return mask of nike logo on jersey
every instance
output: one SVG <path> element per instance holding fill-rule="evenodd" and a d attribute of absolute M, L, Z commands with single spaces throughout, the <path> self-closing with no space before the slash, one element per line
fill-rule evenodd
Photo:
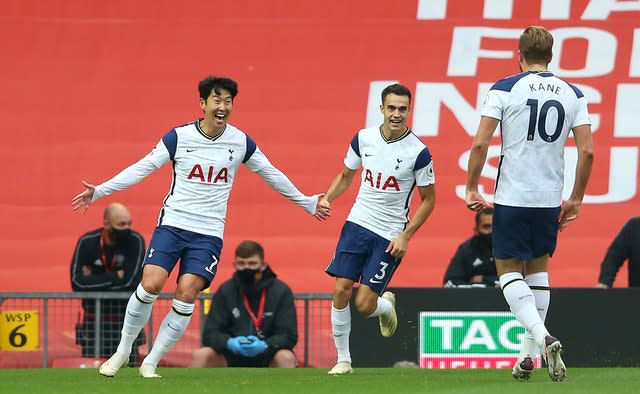
<path fill-rule="evenodd" d="M 379 284 L 383 282 L 380 280 L 375 280 L 372 278 L 371 280 L 370 278 L 370 283 L 377 284 Z"/>
<path fill-rule="evenodd" d="M 186 152 L 189 153 L 196 151 L 198 149 L 186 149 Z"/>
<path fill-rule="evenodd" d="M 373 154 L 365 153 L 364 152 L 364 156 L 367 157 L 373 156 Z"/>

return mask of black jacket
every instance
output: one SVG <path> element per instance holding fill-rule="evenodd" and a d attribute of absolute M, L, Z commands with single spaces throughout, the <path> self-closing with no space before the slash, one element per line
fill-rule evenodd
<path fill-rule="evenodd" d="M 103 263 L 101 244 L 101 236 L 103 227 L 83 234 L 78 241 L 73 255 L 70 268 L 71 286 L 74 291 L 122 291 L 133 292 L 142 278 L 142 264 L 145 253 L 145 240 L 138 232 L 132 231 L 130 236 L 123 242 L 110 246 L 104 244 L 104 261 L 113 263 L 113 267 L 106 267 Z M 103 305 L 103 314 L 123 315 L 128 300 L 104 300 Z M 87 300 L 82 303 L 86 312 L 93 313 L 94 305 L 93 300 Z M 87 266 L 92 273 L 87 276 L 83 275 L 83 266 Z M 124 270 L 124 275 L 121 280 L 117 274 L 117 270 Z"/>
<path fill-rule="evenodd" d="M 634 217 L 627 221 L 619 233 L 614 239 L 608 249 L 601 264 L 601 268 L 599 278 L 599 282 L 607 285 L 611 287 L 620 268 L 623 263 L 628 259 L 628 287 L 640 287 L 640 217 Z"/>
<path fill-rule="evenodd" d="M 221 353 L 226 350 L 226 342 L 231 337 L 257 335 L 256 328 L 251 317 L 245 308 L 241 291 L 246 291 L 253 313 L 257 316 L 261 289 L 266 289 L 266 294 L 263 319 L 261 328 L 269 348 L 262 355 L 271 355 L 280 349 L 293 349 L 297 342 L 298 338 L 296 310 L 292 291 L 285 283 L 279 280 L 271 269 L 267 267 L 252 291 L 247 291 L 246 287 L 236 274 L 230 279 L 222 284 L 218 290 L 214 293 L 210 310 L 202 334 L 202 345 L 212 347 L 216 352 Z"/>
<path fill-rule="evenodd" d="M 83 234 L 78 241 L 72 258 L 70 270 L 71 280 L 71 285 L 74 291 L 122 291 L 133 292 L 142 278 L 142 264 L 145 253 L 145 242 L 143 238 L 138 232 L 132 231 L 128 238 L 113 245 L 104 245 L 104 251 L 101 246 L 101 238 L 103 227 Z M 99 353 L 95 354 L 95 299 L 83 299 L 82 304 L 84 312 L 82 322 L 78 322 L 76 326 L 76 343 L 82 346 L 82 356 L 87 357 L 97 356 L 108 357 L 116 351 L 119 341 L 128 299 L 102 299 L 101 304 L 101 335 Z M 137 347 L 145 342 L 145 333 L 141 331 L 133 347 L 130 359 L 130 365 L 134 366 L 137 362 L 138 352 Z M 83 267 L 87 267 L 91 271 L 91 275 L 83 276 Z M 117 270 L 124 270 L 123 278 L 119 278 Z M 109 266 L 105 266 L 103 259 Z"/>
<path fill-rule="evenodd" d="M 479 238 L 474 236 L 460 244 L 455 254 L 451 260 L 444 276 L 443 283 L 444 287 L 464 287 L 472 285 L 470 281 L 471 277 L 475 275 L 483 275 L 483 280 L 481 286 L 491 287 L 495 287 L 498 280 L 495 262 L 492 253 L 491 245 L 482 243 Z"/>

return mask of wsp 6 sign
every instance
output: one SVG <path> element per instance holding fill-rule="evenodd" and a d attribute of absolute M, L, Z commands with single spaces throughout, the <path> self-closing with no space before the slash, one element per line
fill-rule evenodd
<path fill-rule="evenodd" d="M 423 368 L 511 368 L 516 361 L 525 330 L 512 313 L 506 312 L 420 312 L 420 363 Z M 534 361 L 537 367 L 541 364 L 539 356 Z"/>
<path fill-rule="evenodd" d="M 37 310 L 27 311 L 19 311 L 8 311 L 0 312 L 0 350 L 5 351 L 22 351 L 35 350 L 39 349 L 39 313 Z"/>

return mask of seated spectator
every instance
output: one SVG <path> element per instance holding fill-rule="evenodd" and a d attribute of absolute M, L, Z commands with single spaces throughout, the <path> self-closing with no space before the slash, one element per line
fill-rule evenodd
<path fill-rule="evenodd" d="M 142 263 L 145 252 L 145 241 L 139 233 L 131 229 L 132 220 L 129 210 L 121 203 L 112 203 L 104 210 L 104 226 L 81 236 L 76 245 L 71 264 L 71 284 L 74 291 L 87 291 L 102 292 L 106 291 L 133 292 L 140 281 L 142 273 Z M 100 314 L 100 344 L 97 354 L 95 347 L 96 318 L 95 299 L 86 299 L 82 300 L 83 317 L 76 327 L 76 343 L 81 346 L 83 357 L 110 357 L 116 350 L 118 345 L 128 298 L 121 299 L 102 299 Z M 137 365 L 137 347 L 145 342 L 144 333 L 140 333 L 130 359 L 131 366 Z"/>
<path fill-rule="evenodd" d="M 461 244 L 459 246 L 448 267 L 443 280 L 444 287 L 450 288 L 457 287 L 499 287 L 499 283 L 494 259 L 492 251 L 492 230 L 493 208 L 484 208 L 476 214 L 475 219 L 474 235 Z"/>
<path fill-rule="evenodd" d="M 627 221 L 618 234 L 613 240 L 607 251 L 601 264 L 601 266 L 597 288 L 609 288 L 613 286 L 613 283 L 620 268 L 625 261 L 628 261 L 628 287 L 636 287 L 640 286 L 640 217 L 633 217 Z"/>
<path fill-rule="evenodd" d="M 232 278 L 222 284 L 213 296 L 210 310 L 202 334 L 202 347 L 193 352 L 192 367 L 268 367 L 295 368 L 297 363 L 293 349 L 298 339 L 296 312 L 292 290 L 278 278 L 264 260 L 264 251 L 261 245 L 254 241 L 247 240 L 240 243 L 236 248 L 234 265 L 236 270 Z"/>

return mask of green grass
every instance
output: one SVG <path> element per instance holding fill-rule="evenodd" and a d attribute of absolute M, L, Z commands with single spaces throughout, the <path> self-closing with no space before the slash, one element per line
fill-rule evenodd
<path fill-rule="evenodd" d="M 379 369 L 365 368 L 355 368 L 354 374 L 345 376 L 329 376 L 326 369 L 221 369 L 160 368 L 161 379 L 145 379 L 138 377 L 136 368 L 128 368 L 120 371 L 116 378 L 106 378 L 99 376 L 96 369 L 0 369 L 1 393 L 38 393 L 51 394 L 62 393 L 159 394 L 163 393 L 182 394 L 213 393 L 229 394 L 242 393 L 306 394 L 321 393 L 371 394 L 376 393 L 392 394 L 403 393 L 462 393 L 466 394 L 569 393 L 637 393 L 640 380 L 640 369 L 622 368 L 591 369 L 583 368 L 570 369 L 567 381 L 559 383 L 550 381 L 545 369 L 536 370 L 530 381 L 522 382 L 512 380 L 509 369 L 495 370 L 482 369 L 464 370 L 437 370 L 390 368 Z"/>

